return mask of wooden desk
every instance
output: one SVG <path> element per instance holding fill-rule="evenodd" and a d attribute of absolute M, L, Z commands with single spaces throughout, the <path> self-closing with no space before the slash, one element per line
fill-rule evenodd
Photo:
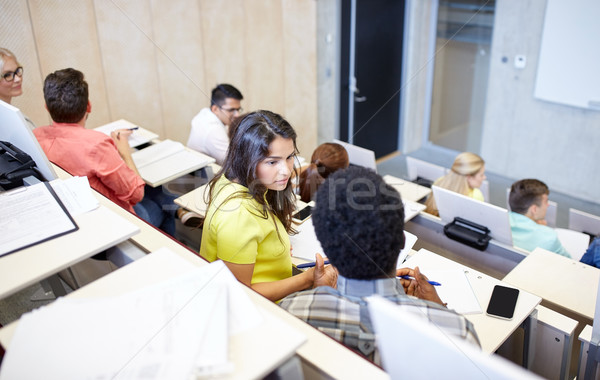
<path fill-rule="evenodd" d="M 204 217 L 206 213 L 207 209 L 208 192 L 209 188 L 209 184 L 205 184 L 175 199 L 175 203 L 179 206 L 196 213 Z"/>
<path fill-rule="evenodd" d="M 99 208 L 74 218 L 78 226 L 79 230 L 1 257 L 0 262 L 0 298 L 5 297 L 60 271 L 76 263 L 92 256 L 125 240 L 126 240 L 140 231 L 136 226 L 105 207 L 101 206 Z M 102 233 L 97 232 L 102 227 Z"/>
<path fill-rule="evenodd" d="M 431 189 L 390 175 L 383 176 L 384 181 L 395 189 L 400 193 L 403 200 L 407 200 L 417 202 L 427 196 L 431 193 Z"/>
<path fill-rule="evenodd" d="M 504 320 L 486 315 L 485 311 L 495 285 L 508 285 L 487 275 L 426 250 L 422 249 L 409 258 L 405 263 L 408 268 L 418 266 L 426 276 L 428 270 L 439 270 L 457 268 L 464 270 L 482 309 L 483 313 L 464 315 L 468 320 L 472 322 L 478 334 L 483 352 L 494 353 L 501 345 L 532 313 L 537 305 L 541 302 L 541 298 L 525 291 L 520 292 L 513 320 Z"/>
<path fill-rule="evenodd" d="M 536 248 L 511 271 L 504 277 L 503 281 L 539 296 L 560 308 L 564 308 L 588 320 L 587 324 L 591 324 L 594 317 L 598 285 L 600 278 L 600 270 L 596 268 L 564 257 L 540 248 Z"/>

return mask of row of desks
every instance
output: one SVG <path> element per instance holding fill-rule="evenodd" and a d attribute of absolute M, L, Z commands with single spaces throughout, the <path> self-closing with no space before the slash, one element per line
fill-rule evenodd
<path fill-rule="evenodd" d="M 10 271 L 16 267 L 27 268 L 32 272 L 18 278 L 28 278 L 25 282 L 3 275 L 11 281 L 4 281 L 0 287 L 0 296 L 5 296 L 98 252 L 130 237 L 132 241 L 146 252 L 152 252 L 165 246 L 194 265 L 205 265 L 203 261 L 191 252 L 160 232 L 98 194 L 102 207 L 94 212 L 98 216 L 87 215 L 77 220 L 80 230 L 75 234 L 50 241 L 21 252 L 0 259 L 0 270 Z M 522 292 L 524 296 L 520 297 L 513 321 L 506 321 L 480 314 L 467 316 L 475 325 L 481 340 L 483 351 L 494 352 L 519 325 L 530 316 L 541 300 L 539 296 L 566 307 L 591 319 L 595 304 L 595 291 L 588 292 L 594 297 L 569 297 L 567 287 L 556 289 L 566 281 L 555 281 L 559 275 L 573 285 L 575 280 L 585 289 L 598 284 L 598 270 L 587 270 L 587 278 L 577 273 L 591 268 L 579 263 L 583 268 L 567 272 L 572 278 L 548 269 L 572 263 L 558 263 L 559 259 L 569 260 L 553 254 L 547 258 L 536 251 L 504 278 L 504 282 L 539 295 Z M 265 308 L 267 313 L 277 315 L 309 335 L 309 340 L 296 351 L 301 357 L 329 375 L 335 373 L 339 375 L 359 372 L 377 376 L 384 376 L 380 370 L 367 363 L 358 361 L 356 368 L 351 369 L 347 366 L 333 365 L 330 360 L 321 360 L 327 356 L 321 344 L 329 339 L 284 312 L 275 305 L 248 290 L 254 302 Z M 107 293 L 125 291 L 120 282 L 128 278 L 149 278 L 151 282 L 169 274 L 168 264 L 158 259 L 144 258 L 73 293 L 72 297 L 85 297 L 100 293 L 107 288 Z M 431 268 L 459 266 L 466 271 L 482 309 L 486 308 L 493 286 L 503 282 L 424 250 L 415 256 L 422 261 L 421 268 Z M 410 203 L 427 194 L 423 187 L 393 178 L 387 181 L 392 183 Z M 203 214 L 204 196 L 198 189 L 180 198 L 177 203 L 184 207 Z M 359 358 L 331 340 L 325 347 L 341 357 L 347 356 Z M 14 330 L 14 324 L 0 330 L 0 342 L 8 346 Z M 98 244 L 86 234 L 93 235 L 98 225 L 112 233 L 94 235 L 106 236 L 108 240 Z M 540 267 L 540 260 L 546 263 L 544 272 L 549 278 L 532 281 L 532 270 Z M 65 252 L 63 239 L 71 239 L 68 245 L 71 256 L 64 255 L 59 258 L 55 255 L 44 257 L 42 252 Z M 28 262 L 35 261 L 41 265 L 25 266 L 26 254 Z M 60 176 L 66 178 L 68 174 L 57 168 Z M 81 249 L 80 244 L 90 249 Z M 144 286 L 142 282 L 135 286 Z"/>

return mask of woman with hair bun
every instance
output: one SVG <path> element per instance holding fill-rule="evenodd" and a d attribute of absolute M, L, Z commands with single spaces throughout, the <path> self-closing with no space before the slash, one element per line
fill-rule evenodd
<path fill-rule="evenodd" d="M 310 165 L 301 173 L 299 181 L 299 191 L 302 201 L 306 202 L 310 202 L 318 188 L 330 174 L 340 169 L 346 169 L 349 165 L 349 160 L 348 155 L 345 149 L 342 145 L 335 143 L 324 143 L 317 147 L 313 153 Z"/>
<path fill-rule="evenodd" d="M 482 192 L 478 189 L 486 178 L 485 173 L 485 163 L 483 159 L 476 154 L 469 152 L 463 152 L 456 157 L 450 171 L 444 176 L 436 180 L 433 185 L 464 195 L 483 202 L 484 198 Z M 426 207 L 425 212 L 438 216 L 439 214 L 432 192 L 425 202 Z"/>

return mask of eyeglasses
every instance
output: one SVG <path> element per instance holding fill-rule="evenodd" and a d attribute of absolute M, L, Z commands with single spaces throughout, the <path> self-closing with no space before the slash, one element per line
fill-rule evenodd
<path fill-rule="evenodd" d="M 21 78 L 23 75 L 23 67 L 19 67 L 14 71 L 4 72 L 6 73 L 2 74 L 2 78 L 8 82 L 12 82 L 14 79 L 15 75 L 16 75 Z"/>
<path fill-rule="evenodd" d="M 241 114 L 242 112 L 243 114 L 243 109 L 242 107 L 238 108 L 229 108 L 229 109 L 219 106 L 220 109 L 224 111 L 229 113 L 233 113 L 237 112 Z"/>

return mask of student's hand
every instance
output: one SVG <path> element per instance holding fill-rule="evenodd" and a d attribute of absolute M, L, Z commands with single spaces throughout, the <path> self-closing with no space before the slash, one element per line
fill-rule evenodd
<path fill-rule="evenodd" d="M 111 136 L 117 147 L 117 149 L 122 156 L 125 154 L 130 154 L 130 147 L 129 143 L 128 138 L 133 132 L 127 129 L 120 129 L 111 132 Z"/>
<path fill-rule="evenodd" d="M 396 276 L 398 277 L 403 276 L 407 276 L 414 277 L 414 270 L 410 268 L 401 268 L 396 270 Z M 397 280 L 399 280 L 404 289 L 405 293 L 409 294 L 408 293 L 408 288 L 412 281 L 411 279 L 404 279 L 400 278 Z"/>
<path fill-rule="evenodd" d="M 546 225 L 547 227 L 547 221 L 544 219 L 540 219 L 536 220 L 536 223 L 542 225 Z"/>
<path fill-rule="evenodd" d="M 315 288 L 319 286 L 329 286 L 333 288 L 337 288 L 337 280 L 338 274 L 337 269 L 330 265 L 324 265 L 324 259 L 318 252 L 315 257 L 315 265 L 313 273 L 313 287 Z"/>
<path fill-rule="evenodd" d="M 421 299 L 430 301 L 435 302 L 441 305 L 445 305 L 440 298 L 436 291 L 434 286 L 428 283 L 428 278 L 420 272 L 419 267 L 414 267 L 414 278 L 409 285 L 406 293 Z"/>

